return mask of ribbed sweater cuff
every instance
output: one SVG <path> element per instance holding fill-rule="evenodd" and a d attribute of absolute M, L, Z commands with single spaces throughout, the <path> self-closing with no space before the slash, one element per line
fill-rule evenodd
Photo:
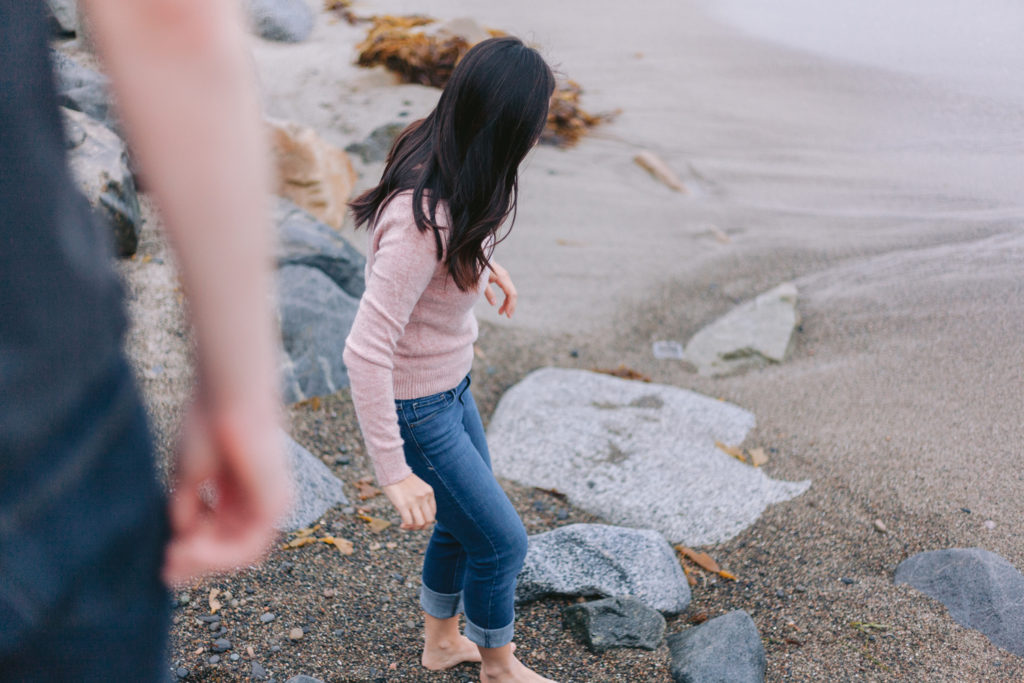
<path fill-rule="evenodd" d="M 412 471 L 405 462 L 404 453 L 400 448 L 396 451 L 376 454 L 372 459 L 377 480 L 380 486 L 387 486 L 398 483 L 410 475 Z"/>

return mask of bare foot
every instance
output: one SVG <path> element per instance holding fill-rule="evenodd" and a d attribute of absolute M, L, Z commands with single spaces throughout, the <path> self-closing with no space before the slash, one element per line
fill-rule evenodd
<path fill-rule="evenodd" d="M 463 635 L 459 635 L 453 638 L 447 638 L 431 644 L 424 646 L 421 662 L 423 666 L 429 670 L 436 671 L 448 669 L 464 662 L 481 662 L 481 656 L 478 647 L 471 641 Z"/>
<path fill-rule="evenodd" d="M 553 680 L 544 677 L 527 667 L 514 657 L 509 657 L 506 661 L 498 665 L 484 661 L 481 667 L 480 679 L 481 683 L 557 683 Z"/>

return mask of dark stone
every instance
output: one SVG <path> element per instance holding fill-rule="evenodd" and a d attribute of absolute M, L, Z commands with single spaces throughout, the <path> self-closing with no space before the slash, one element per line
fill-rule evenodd
<path fill-rule="evenodd" d="M 766 668 L 766 656 L 760 636 L 752 619 L 745 611 L 739 609 L 667 637 L 670 654 L 670 672 L 675 683 L 756 683 L 764 680 Z"/>
<path fill-rule="evenodd" d="M 68 154 L 68 162 L 78 186 L 100 217 L 109 224 L 113 235 L 115 250 L 119 256 L 126 257 L 135 253 L 142 219 L 134 180 L 129 164 L 126 146 L 117 135 L 84 113 L 63 108 Z"/>
<path fill-rule="evenodd" d="M 322 222 L 287 199 L 278 197 L 274 212 L 274 221 L 278 231 L 278 248 L 277 259 L 280 266 L 299 265 L 316 268 L 329 278 L 348 295 L 358 300 L 365 290 L 364 276 L 365 258 L 332 228 Z"/>
<path fill-rule="evenodd" d="M 846 585 L 852 585 L 856 582 L 853 579 L 845 577 L 843 577 L 840 581 Z"/>
<path fill-rule="evenodd" d="M 224 638 L 218 638 L 213 643 L 212 648 L 215 653 L 219 653 L 224 652 L 232 648 L 232 644 L 228 639 Z"/>
<path fill-rule="evenodd" d="M 109 79 L 99 72 L 85 66 L 58 50 L 51 50 L 51 55 L 60 105 L 88 115 L 116 133 L 119 132 L 116 115 L 111 105 L 109 93 Z"/>
<path fill-rule="evenodd" d="M 221 616 L 214 614 L 212 615 L 202 615 L 197 617 L 199 621 L 207 624 L 216 623 L 221 621 Z"/>
<path fill-rule="evenodd" d="M 246 0 L 245 6 L 255 32 L 264 39 L 281 42 L 297 43 L 306 40 L 312 32 L 314 25 L 314 15 L 304 0 Z"/>
<path fill-rule="evenodd" d="M 348 385 L 348 375 L 342 358 L 346 340 L 358 308 L 358 300 L 347 294 L 319 270 L 306 266 L 288 265 L 279 270 L 279 301 L 283 346 L 289 360 L 283 369 L 283 393 L 285 401 L 291 403 L 318 396 L 331 394 Z"/>
<path fill-rule="evenodd" d="M 980 631 L 996 645 L 1024 658 L 1024 576 L 1005 559 L 994 553 L 978 548 L 955 548 L 920 553 L 905 560 L 898 566 L 895 575 L 895 583 L 906 583 L 945 605 L 953 619 L 961 625 Z"/>
<path fill-rule="evenodd" d="M 67 37 L 74 36 L 79 29 L 77 8 L 75 0 L 46 0 L 47 11 L 53 35 L 57 37 Z"/>
<path fill-rule="evenodd" d="M 403 123 L 388 123 L 374 129 L 363 141 L 351 144 L 346 147 L 345 151 L 359 156 L 364 163 L 384 161 L 387 157 L 396 138 L 407 125 Z"/>
<path fill-rule="evenodd" d="M 630 647 L 654 650 L 660 645 L 665 632 L 665 619 L 659 612 L 628 596 L 620 596 L 569 606 L 563 612 L 563 626 L 578 636 L 594 653 L 618 647 Z"/>

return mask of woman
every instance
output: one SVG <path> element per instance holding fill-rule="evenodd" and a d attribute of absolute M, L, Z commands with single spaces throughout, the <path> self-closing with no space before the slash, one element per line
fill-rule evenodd
<path fill-rule="evenodd" d="M 402 529 L 422 529 L 437 520 L 425 554 L 420 602 L 425 613 L 424 667 L 443 670 L 464 661 L 481 661 L 481 681 L 546 681 L 513 657 L 514 583 L 526 555 L 527 539 L 521 520 L 492 474 L 482 424 L 468 384 L 478 326 L 472 311 L 482 289 L 491 305 L 498 303 L 491 282 L 506 294 L 498 313 L 512 317 L 517 295 L 507 272 L 491 258 L 500 225 L 515 212 L 518 165 L 541 136 L 554 86 L 553 74 L 538 53 L 513 37 L 488 39 L 472 48 L 457 66 L 433 113 L 408 127 L 394 143 L 380 184 L 351 203 L 357 225 L 371 228 L 365 292 L 344 351 L 353 400 L 379 483 L 402 517 Z M 459 633 L 458 611 L 466 612 L 465 637 Z"/>

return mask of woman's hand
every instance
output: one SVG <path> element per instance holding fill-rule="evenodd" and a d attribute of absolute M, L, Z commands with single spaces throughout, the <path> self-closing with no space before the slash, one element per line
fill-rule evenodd
<path fill-rule="evenodd" d="M 395 484 L 384 486 L 382 490 L 400 514 L 402 520 L 401 528 L 405 530 L 420 530 L 426 528 L 435 521 L 436 505 L 432 487 L 414 474 L 411 474 L 404 479 Z"/>
<path fill-rule="evenodd" d="M 490 284 L 496 284 L 505 293 L 505 299 L 498 311 L 499 316 L 503 314 L 511 318 L 516 308 L 517 292 L 515 287 L 507 270 L 492 260 L 489 265 L 490 272 L 487 286 L 484 293 L 489 305 L 497 305 L 497 296 Z"/>

